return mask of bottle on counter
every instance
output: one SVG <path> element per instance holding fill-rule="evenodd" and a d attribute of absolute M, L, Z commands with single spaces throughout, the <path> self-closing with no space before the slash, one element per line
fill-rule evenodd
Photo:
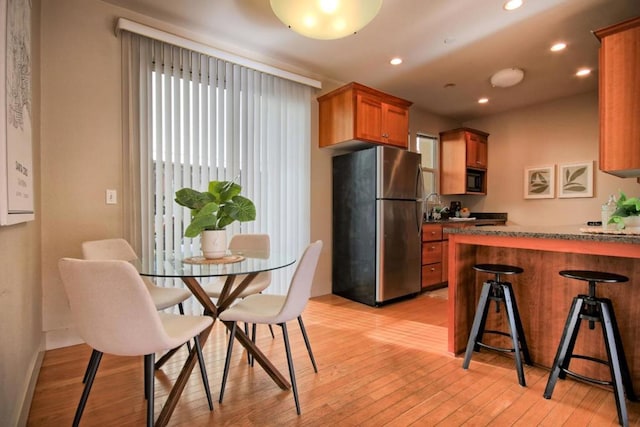
<path fill-rule="evenodd" d="M 616 205 L 616 199 L 614 195 L 610 195 L 608 201 L 604 204 L 602 206 L 601 216 L 602 226 L 603 229 L 611 229 L 615 228 L 615 224 L 608 224 L 609 220 L 616 210 L 617 206 Z"/>

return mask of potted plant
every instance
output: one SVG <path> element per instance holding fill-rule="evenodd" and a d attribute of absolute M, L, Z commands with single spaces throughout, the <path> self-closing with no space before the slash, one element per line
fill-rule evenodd
<path fill-rule="evenodd" d="M 640 228 L 640 199 L 636 197 L 627 198 L 625 194 L 620 190 L 620 196 L 616 203 L 616 210 L 611 216 L 608 222 L 610 224 L 616 223 L 618 229 L 631 228 Z"/>
<path fill-rule="evenodd" d="M 240 195 L 241 186 L 233 181 L 210 181 L 207 191 L 202 192 L 189 188 L 183 188 L 177 191 L 175 201 L 180 205 L 191 209 L 191 222 L 185 231 L 185 236 L 193 238 L 201 234 L 201 244 L 205 258 L 222 258 L 226 252 L 226 227 L 235 221 L 244 222 L 255 220 L 256 212 L 254 203 L 249 199 Z"/>

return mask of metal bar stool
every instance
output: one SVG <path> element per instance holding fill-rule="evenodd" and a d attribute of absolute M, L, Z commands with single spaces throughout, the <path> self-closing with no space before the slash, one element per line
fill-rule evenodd
<path fill-rule="evenodd" d="M 479 351 L 481 347 L 503 352 L 513 352 L 515 356 L 515 362 L 520 386 L 526 386 L 522 358 L 527 365 L 532 365 L 516 301 L 511 283 L 501 280 L 501 275 L 508 275 L 519 274 L 523 272 L 522 268 L 508 265 L 496 264 L 479 264 L 472 267 L 477 271 L 495 274 L 495 280 L 488 280 L 484 282 L 470 334 L 462 367 L 468 369 L 473 351 Z M 494 330 L 484 330 L 489 307 L 491 301 L 496 301 L 496 312 L 500 312 L 500 303 L 504 303 L 508 319 L 510 333 Z M 491 333 L 510 337 L 513 344 L 511 348 L 496 347 L 482 342 L 484 333 Z"/>
<path fill-rule="evenodd" d="M 630 280 L 625 276 L 605 272 L 578 270 L 563 270 L 558 273 L 565 277 L 589 282 L 589 295 L 580 294 L 574 298 L 569 313 L 544 393 L 545 399 L 550 399 L 558 378 L 564 379 L 567 375 L 581 380 L 600 385 L 612 386 L 616 401 L 619 423 L 624 426 L 629 426 L 628 415 L 625 400 L 625 394 L 630 401 L 638 401 L 633 389 L 632 382 L 611 300 L 606 298 L 599 298 L 595 296 L 597 283 L 621 283 Z M 588 321 L 589 329 L 594 330 L 596 321 L 602 325 L 602 330 L 608 361 L 585 355 L 572 354 L 582 319 Z M 607 381 L 589 377 L 570 371 L 569 365 L 572 358 L 588 360 L 608 366 L 611 374 L 611 380 Z"/>

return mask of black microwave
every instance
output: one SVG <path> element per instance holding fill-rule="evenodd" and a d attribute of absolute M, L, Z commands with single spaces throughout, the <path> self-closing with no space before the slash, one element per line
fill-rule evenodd
<path fill-rule="evenodd" d="M 484 187 L 485 171 L 467 170 L 466 192 L 484 193 Z"/>

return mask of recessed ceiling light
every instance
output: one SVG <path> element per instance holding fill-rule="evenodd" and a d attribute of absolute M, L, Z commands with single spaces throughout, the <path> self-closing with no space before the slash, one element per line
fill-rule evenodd
<path fill-rule="evenodd" d="M 576 76 L 583 77 L 590 75 L 591 71 L 591 69 L 585 68 L 581 68 L 583 69 L 580 69 L 576 72 Z"/>
<path fill-rule="evenodd" d="M 489 102 L 489 99 L 485 97 L 486 98 L 480 98 L 478 99 L 478 103 L 483 104 L 485 104 Z"/>
<path fill-rule="evenodd" d="M 401 58 L 397 57 L 390 59 L 390 64 L 394 65 L 398 65 L 402 63 L 404 61 Z"/>
<path fill-rule="evenodd" d="M 510 0 L 505 2 L 503 6 L 504 10 L 511 11 L 517 9 L 523 5 L 523 0 Z"/>
<path fill-rule="evenodd" d="M 551 46 L 550 50 L 554 52 L 561 51 L 565 49 L 566 47 L 566 43 L 562 42 L 558 42 Z"/>

